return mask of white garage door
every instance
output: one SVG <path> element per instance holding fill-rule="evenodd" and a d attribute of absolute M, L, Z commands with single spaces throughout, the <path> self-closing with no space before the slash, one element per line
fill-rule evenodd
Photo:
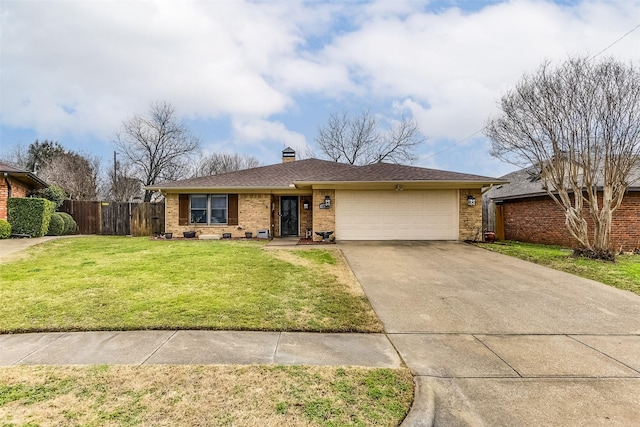
<path fill-rule="evenodd" d="M 458 240 L 458 219 L 457 190 L 391 191 L 345 191 L 336 191 L 336 239 L 341 240 Z"/>

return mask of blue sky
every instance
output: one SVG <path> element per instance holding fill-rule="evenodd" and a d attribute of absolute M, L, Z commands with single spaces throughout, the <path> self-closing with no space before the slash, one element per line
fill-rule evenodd
<path fill-rule="evenodd" d="M 37 139 L 56 140 L 69 149 L 103 157 L 106 163 L 112 161 L 114 136 L 123 121 L 134 114 L 146 112 L 151 102 L 162 100 L 172 103 L 187 125 L 202 140 L 204 152 L 236 152 L 254 155 L 266 164 L 280 162 L 280 150 L 289 145 L 303 155 L 314 148 L 314 137 L 331 112 L 347 111 L 356 114 L 368 109 L 385 126 L 405 114 L 415 117 L 428 141 L 419 148 L 416 165 L 499 177 L 515 168 L 489 156 L 489 141 L 479 132 L 489 117 L 496 115 L 498 98 L 526 72 L 534 71 L 543 60 L 561 61 L 573 54 L 597 54 L 640 23 L 640 0 L 605 0 L 563 1 L 525 0 L 501 1 L 463 0 L 413 1 L 391 0 L 369 1 L 203 1 L 3 0 L 0 4 L 0 158 L 16 143 L 27 145 Z M 640 57 L 640 28 L 608 48 L 604 55 L 637 62 Z"/>

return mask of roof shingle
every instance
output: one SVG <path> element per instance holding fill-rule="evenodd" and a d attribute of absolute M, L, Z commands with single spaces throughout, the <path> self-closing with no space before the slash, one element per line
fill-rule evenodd
<path fill-rule="evenodd" d="M 305 159 L 293 162 L 270 165 L 216 175 L 162 183 L 148 188 L 160 190 L 187 188 L 195 189 L 200 188 L 281 188 L 288 188 L 296 182 L 351 182 L 426 181 L 459 182 L 468 181 L 494 183 L 499 180 L 489 177 L 417 167 L 383 163 L 379 163 L 363 166 L 358 166 L 317 159 Z"/>

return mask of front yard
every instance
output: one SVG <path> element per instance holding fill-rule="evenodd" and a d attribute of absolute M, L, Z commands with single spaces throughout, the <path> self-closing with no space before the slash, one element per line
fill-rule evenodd
<path fill-rule="evenodd" d="M 615 262 L 600 261 L 581 257 L 573 257 L 571 249 L 560 247 L 509 241 L 490 243 L 481 243 L 477 246 L 519 258 L 600 282 L 624 290 L 628 290 L 640 295 L 640 254 L 629 254 L 619 255 Z"/>
<path fill-rule="evenodd" d="M 0 272 L 2 303 L 0 307 L 0 333 L 48 331 L 171 329 L 258 330 L 289 331 L 360 332 L 381 332 L 382 326 L 339 252 L 316 249 L 305 251 L 265 251 L 261 242 L 212 241 L 156 241 L 145 238 L 103 237 L 88 237 L 77 239 L 61 239 L 30 248 L 26 258 L 2 265 Z"/>
<path fill-rule="evenodd" d="M 340 252 L 322 249 L 266 251 L 261 242 L 213 241 L 156 241 L 145 238 L 89 237 L 57 240 L 31 248 L 18 259 L 0 265 L 0 333 L 55 331 L 162 329 L 211 329 L 297 331 L 382 332 L 382 326 Z M 373 369 L 358 367 L 262 366 L 150 366 L 33 367 L 29 366 L 0 367 L 0 425 L 30 427 L 49 425 L 82 426 L 232 425 L 253 426 L 396 426 L 407 416 L 413 397 L 413 381 L 408 369 Z"/>

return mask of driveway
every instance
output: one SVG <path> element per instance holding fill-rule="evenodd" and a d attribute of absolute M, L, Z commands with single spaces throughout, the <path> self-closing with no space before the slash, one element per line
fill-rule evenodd
<path fill-rule="evenodd" d="M 599 283 L 457 242 L 344 242 L 339 245 L 381 320 L 390 339 L 421 385 L 434 391 L 436 407 L 435 424 L 444 426 L 471 425 L 503 426 L 532 425 L 640 425 L 640 301 L 640 297 Z"/>

